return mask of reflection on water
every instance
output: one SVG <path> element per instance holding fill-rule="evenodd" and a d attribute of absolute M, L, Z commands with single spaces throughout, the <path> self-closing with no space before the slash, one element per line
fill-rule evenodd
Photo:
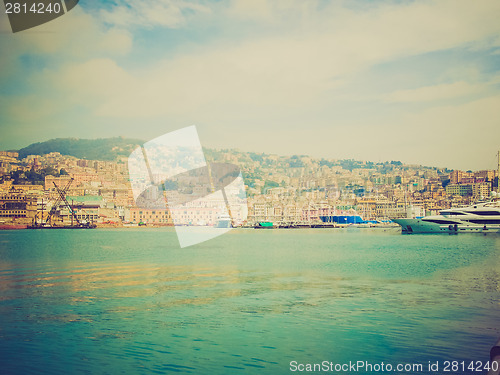
<path fill-rule="evenodd" d="M 0 238 L 0 351 L 5 373 L 160 373 L 171 372 L 229 374 L 244 370 L 248 373 L 289 374 L 289 361 L 307 362 L 363 360 L 371 361 L 427 363 L 432 360 L 487 360 L 489 348 L 500 335 L 498 313 L 500 298 L 500 240 L 498 236 L 400 236 L 391 232 L 371 231 L 355 232 L 326 230 L 268 231 L 241 230 L 189 249 L 177 249 L 174 232 L 167 230 L 99 230 L 95 231 L 2 232 Z"/>

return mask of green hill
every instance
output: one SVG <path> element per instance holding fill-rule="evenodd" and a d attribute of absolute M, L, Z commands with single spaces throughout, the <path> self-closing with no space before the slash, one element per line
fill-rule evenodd
<path fill-rule="evenodd" d="M 137 139 L 128 139 L 121 137 L 113 138 L 91 139 L 63 138 L 52 139 L 44 142 L 40 142 L 32 144 L 19 150 L 19 158 L 22 159 L 29 155 L 44 155 L 53 152 L 58 152 L 63 155 L 68 155 L 83 159 L 113 161 L 119 156 L 127 156 L 139 145 L 145 142 Z"/>

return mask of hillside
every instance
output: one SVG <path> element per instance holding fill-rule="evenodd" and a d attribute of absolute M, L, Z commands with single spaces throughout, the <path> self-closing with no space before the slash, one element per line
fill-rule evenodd
<path fill-rule="evenodd" d="M 355 169 L 372 169 L 383 174 L 390 173 L 395 169 L 407 169 L 411 167 L 399 161 L 381 162 L 377 163 L 350 159 L 315 159 L 304 155 L 282 156 L 242 151 L 231 149 L 218 150 L 204 147 L 203 149 L 207 160 L 213 162 L 231 162 L 236 163 L 246 171 L 247 177 L 255 175 L 256 178 L 260 178 L 264 171 L 276 171 L 284 174 L 288 173 L 302 175 L 301 170 L 318 170 L 324 166 L 330 167 L 339 166 L 351 172 Z M 63 155 L 73 156 L 81 159 L 94 160 L 113 161 L 122 156 L 128 157 L 133 150 L 145 141 L 137 139 L 129 139 L 120 137 L 93 139 L 59 138 L 32 144 L 19 150 L 19 159 L 24 158 L 29 155 L 43 155 L 53 152 L 58 152 Z M 412 166 L 423 170 L 438 169 L 434 167 Z"/>
<path fill-rule="evenodd" d="M 83 159 L 113 161 L 119 156 L 127 156 L 140 144 L 145 142 L 137 139 L 130 139 L 118 137 L 113 138 L 91 139 L 63 138 L 52 139 L 44 142 L 40 142 L 32 144 L 19 150 L 19 158 L 24 158 L 29 155 L 44 155 L 53 152 L 58 152 L 63 155 L 68 155 Z"/>

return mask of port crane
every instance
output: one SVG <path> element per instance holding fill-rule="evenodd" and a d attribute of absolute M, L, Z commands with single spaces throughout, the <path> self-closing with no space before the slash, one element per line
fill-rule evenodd
<path fill-rule="evenodd" d="M 42 213 L 41 222 L 39 223 L 36 221 L 38 214 L 35 217 L 33 225 L 29 228 L 35 229 L 48 228 L 95 228 L 95 224 L 88 223 L 82 223 L 78 218 L 72 207 L 69 203 L 66 198 L 66 194 L 74 179 L 70 178 L 66 185 L 61 189 L 53 180 L 53 183 L 56 189 L 58 196 L 47 215 L 47 219 L 43 222 L 43 202 L 42 205 Z M 57 226 L 54 219 L 58 210 L 60 210 L 61 205 L 67 207 L 71 216 L 71 226 L 65 225 Z"/>

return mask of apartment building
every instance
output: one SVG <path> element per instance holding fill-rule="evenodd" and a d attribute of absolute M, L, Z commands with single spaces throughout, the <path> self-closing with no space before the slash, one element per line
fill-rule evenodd
<path fill-rule="evenodd" d="M 472 194 L 472 185 L 470 184 L 450 184 L 446 186 L 446 192 L 448 195 L 455 196 L 471 196 Z"/>
<path fill-rule="evenodd" d="M 25 192 L 24 191 L 12 188 L 11 190 L 0 193 L 0 218 L 23 218 L 31 220 L 36 215 L 37 203 L 36 197 Z"/>
<path fill-rule="evenodd" d="M 156 224 L 161 225 L 173 225 L 173 221 L 169 209 L 151 209 L 135 208 L 131 208 L 125 216 L 125 220 L 134 223 Z"/>

